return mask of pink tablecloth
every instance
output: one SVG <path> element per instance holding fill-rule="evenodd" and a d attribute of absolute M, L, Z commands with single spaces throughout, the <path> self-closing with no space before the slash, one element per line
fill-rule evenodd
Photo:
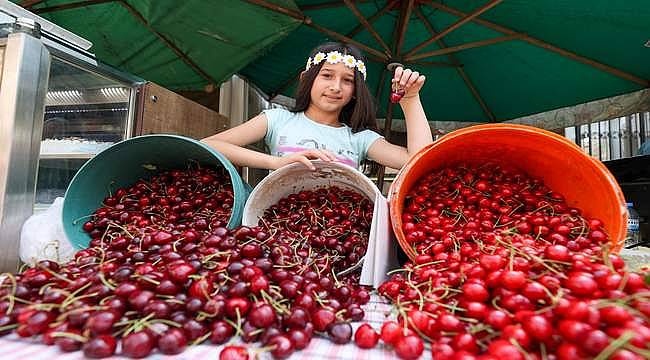
<path fill-rule="evenodd" d="M 393 351 L 384 347 L 381 343 L 375 348 L 370 350 L 360 349 L 353 344 L 337 345 L 326 339 L 316 337 L 311 342 L 308 348 L 295 353 L 288 359 L 293 360 L 302 360 L 326 359 L 333 360 L 344 359 L 348 360 L 367 359 L 377 360 L 388 359 L 395 359 L 396 357 Z M 30 340 L 22 339 L 13 334 L 0 339 L 0 359 L 45 360 L 63 360 L 84 359 L 83 353 L 79 351 L 71 353 L 63 353 L 55 346 L 46 346 Z M 199 359 L 204 360 L 217 359 L 222 346 L 207 344 L 187 348 L 183 353 L 175 356 L 167 356 L 157 353 L 152 353 L 147 359 Z M 391 306 L 378 296 L 373 295 L 370 302 L 364 308 L 366 315 L 364 322 L 370 323 L 377 331 L 386 319 L 395 317 L 391 312 Z M 422 358 L 430 358 L 430 353 L 426 350 Z M 270 354 L 263 354 L 261 358 L 271 358 Z M 355 329 L 362 323 L 353 323 L 353 328 Z M 125 359 L 122 357 L 116 356 L 111 359 Z"/>

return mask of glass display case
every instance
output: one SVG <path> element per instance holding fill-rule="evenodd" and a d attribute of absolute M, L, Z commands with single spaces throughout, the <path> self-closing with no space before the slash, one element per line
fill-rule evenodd
<path fill-rule="evenodd" d="M 35 211 L 43 210 L 53 202 L 56 197 L 62 197 L 68 185 L 79 168 L 90 158 L 113 144 L 131 136 L 133 109 L 135 90 L 132 84 L 94 71 L 93 67 L 84 67 L 62 58 L 53 56 L 51 60 L 49 82 L 45 102 L 45 110 L 36 189 Z"/>

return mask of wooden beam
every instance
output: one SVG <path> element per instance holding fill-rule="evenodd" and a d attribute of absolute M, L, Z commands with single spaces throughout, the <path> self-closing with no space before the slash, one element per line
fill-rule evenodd
<path fill-rule="evenodd" d="M 400 16 L 398 34 L 397 40 L 395 46 L 395 53 L 398 58 L 402 55 L 402 49 L 405 36 L 413 7 L 414 0 L 408 0 L 402 3 L 402 7 L 400 11 Z"/>
<path fill-rule="evenodd" d="M 459 74 L 474 97 L 481 107 L 484 112 L 491 122 L 496 122 L 496 118 L 483 99 L 473 83 L 454 54 L 449 53 L 447 57 L 451 63 L 457 66 L 456 69 Z M 421 12 L 419 8 L 415 8 L 416 14 L 420 19 L 431 35 L 434 36 L 438 33 L 431 23 Z M 447 45 L 443 39 L 438 39 L 437 42 L 440 48 L 447 48 Z"/>
<path fill-rule="evenodd" d="M 117 0 L 88 0 L 86 1 L 82 1 L 76 2 L 57 5 L 48 7 L 38 8 L 32 9 L 31 11 L 37 14 L 49 13 L 50 12 L 60 11 L 73 9 L 100 4 L 114 2 Z"/>
<path fill-rule="evenodd" d="M 377 42 L 385 51 L 387 56 L 391 56 L 391 51 L 387 44 L 383 40 L 381 37 L 365 17 L 358 9 L 354 4 L 353 0 L 343 0 L 352 13 L 357 17 L 360 22 L 373 37 Z"/>
<path fill-rule="evenodd" d="M 466 73 L 463 68 L 457 68 L 459 74 L 477 102 L 478 102 L 483 111 L 486 115 L 489 118 L 490 122 L 497 122 L 496 118 L 483 99 L 473 83 L 469 77 Z"/>
<path fill-rule="evenodd" d="M 399 0 L 393 0 L 386 3 L 384 7 L 367 19 L 370 24 L 371 22 L 371 24 L 377 19 L 385 14 L 392 9 L 392 8 Z M 353 37 L 360 32 L 365 29 L 364 25 L 360 24 L 352 30 L 348 35 L 349 37 Z"/>
<path fill-rule="evenodd" d="M 520 39 L 531 44 L 559 54 L 568 58 L 596 68 L 600 70 L 646 87 L 650 87 L 650 81 L 639 77 L 630 73 L 586 57 L 580 55 L 574 52 L 567 50 L 530 36 L 525 36 Z M 505 34 L 519 34 L 519 32 L 486 20 L 475 18 L 470 21 Z M 467 16 L 464 12 L 433 1 L 428 1 L 429 5 L 435 8 L 460 17 Z"/>
<path fill-rule="evenodd" d="M 406 57 L 406 61 L 412 61 L 424 58 L 442 55 L 456 52 L 468 49 L 486 46 L 501 42 L 509 41 L 517 39 L 522 39 L 527 35 L 521 34 L 514 34 L 510 35 L 479 41 L 467 43 L 455 46 L 423 53 L 420 53 L 407 58 Z"/>
<path fill-rule="evenodd" d="M 255 5 L 266 8 L 270 10 L 284 14 L 299 20 L 304 21 L 306 20 L 306 16 L 301 13 L 301 12 L 290 9 L 264 0 L 245 0 L 248 2 Z"/>
<path fill-rule="evenodd" d="M 308 5 L 306 5 L 300 6 L 301 11 L 306 11 L 317 10 L 336 7 L 341 7 L 345 5 L 344 1 L 329 1 L 321 3 Z M 355 3 L 366 3 L 372 1 L 376 1 L 374 0 L 356 0 Z"/>
<path fill-rule="evenodd" d="M 174 44 L 164 35 L 160 33 L 152 27 L 144 17 L 134 8 L 124 0 L 120 0 L 119 4 L 126 8 L 126 9 L 164 44 L 166 46 L 171 50 L 189 66 L 197 73 L 206 80 L 211 83 L 217 85 L 217 81 L 208 74 L 203 70 L 180 49 Z"/>
<path fill-rule="evenodd" d="M 246 0 L 247 2 L 287 15 L 303 22 L 304 25 L 311 27 L 333 38 L 346 43 L 351 44 L 368 53 L 383 58 L 388 58 L 384 53 L 357 41 L 339 33 L 314 23 L 312 19 L 292 10 L 269 2 L 264 0 Z"/>
<path fill-rule="evenodd" d="M 351 44 L 368 53 L 376 56 L 383 59 L 388 59 L 388 56 L 380 51 L 377 50 L 357 41 L 341 34 L 337 32 L 330 30 L 322 26 L 313 23 L 307 24 L 306 25 L 311 27 L 325 34 L 338 40 L 346 43 Z"/>
<path fill-rule="evenodd" d="M 494 7 L 504 0 L 492 0 L 490 2 L 459 20 L 431 38 L 423 42 L 416 46 L 407 53 L 404 56 L 409 57 L 413 55 L 418 51 L 442 38 L 485 12 L 490 9 Z"/>
<path fill-rule="evenodd" d="M 412 62 L 407 62 L 407 64 L 419 65 L 419 66 L 440 67 L 458 67 L 462 66 L 462 65 L 449 62 L 426 61 L 414 61 Z"/>
<path fill-rule="evenodd" d="M 32 8 L 32 7 L 44 2 L 46 0 L 22 0 L 19 5 L 26 9 L 28 9 Z"/>

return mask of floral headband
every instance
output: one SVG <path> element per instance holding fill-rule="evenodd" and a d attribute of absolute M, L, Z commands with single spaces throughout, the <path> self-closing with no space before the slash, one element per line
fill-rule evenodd
<path fill-rule="evenodd" d="M 320 64 L 324 59 L 327 63 L 334 64 L 341 62 L 346 66 L 352 69 L 356 68 L 363 76 L 364 80 L 366 80 L 366 69 L 365 65 L 363 61 L 358 59 L 351 55 L 344 55 L 337 51 L 331 51 L 326 54 L 322 52 L 319 52 L 312 57 L 309 58 L 307 62 L 305 71 L 308 71 L 311 67 Z"/>

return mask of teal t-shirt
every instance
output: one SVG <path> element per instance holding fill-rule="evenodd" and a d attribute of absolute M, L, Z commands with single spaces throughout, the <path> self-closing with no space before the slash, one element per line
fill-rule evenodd
<path fill-rule="evenodd" d="M 362 161 L 366 159 L 368 150 L 374 141 L 383 136 L 371 130 L 365 130 L 353 133 L 350 127 L 346 126 L 336 127 L 320 124 L 310 119 L 302 112 L 295 113 L 282 109 L 271 109 L 263 111 L 267 118 L 267 132 L 264 140 L 272 155 L 281 156 L 310 149 L 324 149 L 333 152 L 341 163 L 357 168 Z"/>

